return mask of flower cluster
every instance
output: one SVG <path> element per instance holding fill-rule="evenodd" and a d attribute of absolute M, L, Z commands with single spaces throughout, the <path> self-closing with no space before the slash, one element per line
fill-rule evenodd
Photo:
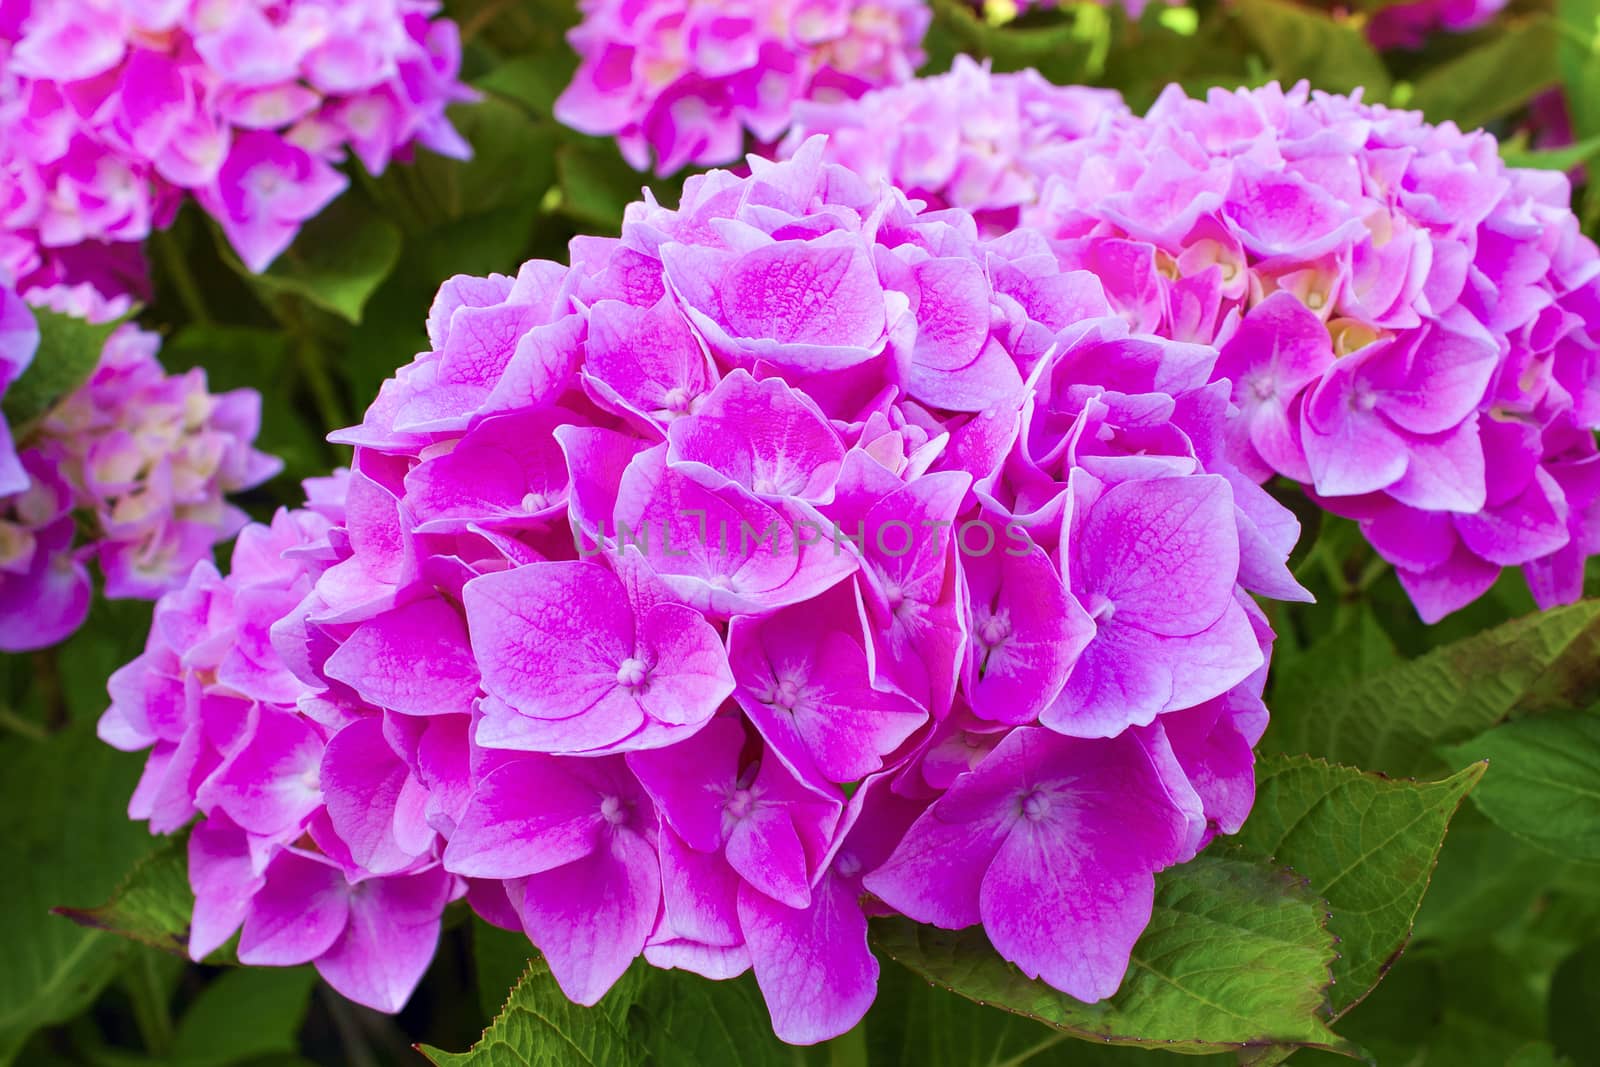
<path fill-rule="evenodd" d="M 247 517 L 224 501 L 224 494 L 258 485 L 278 471 L 279 462 L 252 449 L 260 419 L 260 397 L 253 389 L 210 395 L 203 369 L 169 377 L 158 362 L 159 336 L 126 323 L 110 334 L 91 378 L 24 430 L 17 478 L 4 481 L 0 505 L 0 651 L 20 651 L 48 646 L 62 640 L 83 624 L 92 591 L 87 564 L 97 562 L 108 597 L 153 599 L 180 584 L 217 543 L 235 535 Z M 34 291 L 34 297 L 58 311 L 105 321 L 120 314 L 119 304 L 108 304 L 86 286 Z M 8 346 L 15 338 L 38 339 L 30 312 L 8 302 L 3 335 Z"/>
<path fill-rule="evenodd" d="M 907 81 L 922 61 L 921 41 L 932 16 L 924 0 L 738 0 L 710 3 L 693 0 L 582 0 L 584 20 L 568 37 L 582 59 L 577 75 L 555 105 L 555 116 L 568 126 L 592 135 L 615 136 L 626 160 L 640 171 L 654 166 L 663 177 L 689 165 L 719 165 L 737 161 L 746 149 L 747 133 L 763 144 L 776 141 L 789 126 L 797 100 L 851 98 L 870 88 Z"/>
<path fill-rule="evenodd" d="M 1272 635 L 1249 593 L 1303 599 L 1285 564 L 1297 523 L 1223 455 L 1229 387 L 1213 383 L 1216 349 L 1133 332 L 1090 271 L 1062 270 L 1046 239 L 1022 230 L 985 243 L 966 212 L 934 211 L 821 159 L 820 139 L 785 161 L 691 178 L 676 211 L 647 200 L 628 209 L 621 238 L 575 238 L 569 267 L 530 261 L 516 277 L 454 278 L 441 288 L 427 320 L 431 348 L 387 382 L 361 424 L 333 436 L 356 449 L 348 479 L 315 487 L 311 508 L 242 534 L 229 578 L 204 567 L 160 604 L 145 656 L 117 674 L 101 736 L 128 750 L 154 746 L 131 813 L 168 832 L 203 814 L 189 842 L 197 958 L 239 931 L 244 963 L 316 965 L 347 996 L 393 1011 L 422 975 L 446 901 L 463 895 L 485 920 L 526 932 L 572 1000 L 594 1004 L 635 958 L 720 979 L 753 970 L 780 1038 L 809 1043 L 847 1031 L 874 1000 L 878 966 L 867 945 L 867 916 L 895 913 L 950 929 L 982 924 L 1000 954 L 1059 989 L 1090 1002 L 1114 993 L 1152 909 L 1153 876 L 1239 826 L 1253 801 L 1252 746 L 1267 723 L 1261 696 Z"/>
<path fill-rule="evenodd" d="M 872 182 L 886 180 L 933 208 L 959 207 L 976 215 L 982 233 L 999 234 L 1016 228 L 1022 207 L 1036 203 L 1043 180 L 1052 170 L 1051 156 L 1068 143 L 1130 114 L 1115 90 L 1053 85 L 1034 70 L 995 75 L 966 55 L 959 55 L 949 73 L 869 92 L 856 100 L 828 102 L 802 101 L 794 108 L 794 125 L 778 152 L 790 155 L 815 134 L 827 134 L 827 157 Z"/>
<path fill-rule="evenodd" d="M 1504 566 L 1521 565 L 1541 607 L 1578 597 L 1585 558 L 1600 549 L 1600 461 L 1592 431 L 1600 422 L 1600 257 L 1571 212 L 1569 182 L 1560 174 L 1506 168 L 1490 135 L 1425 124 L 1420 115 L 1275 85 L 1194 100 L 1171 88 L 1143 118 L 1120 121 L 1064 146 L 1039 201 L 1022 218 L 1049 232 L 1063 266 L 1098 270 L 1117 308 L 1139 329 L 1222 348 L 1215 374 L 1230 381 L 1243 416 L 1230 429 L 1235 461 L 1260 480 L 1276 473 L 1306 484 L 1327 509 L 1358 519 L 1376 551 L 1392 563 L 1424 619 L 1435 620 L 1482 595 Z"/>
<path fill-rule="evenodd" d="M 1429 35 L 1435 32 L 1463 33 L 1483 26 L 1493 20 L 1507 4 L 1508 0 L 1413 0 L 1409 2 L 1384 7 L 1373 13 L 1367 25 L 1367 37 L 1375 47 L 1382 49 L 1416 49 L 1422 47 Z"/>
<path fill-rule="evenodd" d="M 55 256 L 84 242 L 136 243 L 169 220 L 187 191 L 219 221 L 239 256 L 253 270 L 263 270 L 290 242 L 299 228 L 342 190 L 347 180 L 331 167 L 352 150 L 372 173 L 381 172 L 391 157 L 417 143 L 447 155 L 464 156 L 468 149 L 443 114 L 447 105 L 471 96 L 456 80 L 460 52 L 453 23 L 432 17 L 437 0 L 277 0 L 267 3 L 196 0 L 140 4 L 93 0 L 22 0 L 6 4 L 0 25 L 0 260 L 19 279 L 51 267 Z"/>
<path fill-rule="evenodd" d="M 34 317 L 18 294 L 0 277 L 0 398 L 31 364 L 39 345 L 39 332 Z M 11 429 L 4 416 L 0 414 L 0 495 L 9 495 L 27 489 L 28 476 L 20 461 Z"/>

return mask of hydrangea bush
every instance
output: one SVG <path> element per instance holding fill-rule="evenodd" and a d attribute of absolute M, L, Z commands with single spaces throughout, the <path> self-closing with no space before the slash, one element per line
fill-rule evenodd
<path fill-rule="evenodd" d="M 83 244 L 132 244 L 167 224 L 187 193 L 218 221 L 239 257 L 252 271 L 262 271 L 348 182 L 333 166 L 352 152 L 374 175 L 416 145 L 461 158 L 468 149 L 443 113 L 448 105 L 472 96 L 457 80 L 459 46 L 454 23 L 436 17 L 436 0 L 286 0 L 269 4 L 181 0 L 169 3 L 113 3 L 100 0 L 7 0 L 0 21 L 0 262 L 29 287 L 29 275 L 58 271 L 57 259 Z"/>
<path fill-rule="evenodd" d="M 1372 1062 L 1581 1063 L 1592 1049 L 1597 669 L 1595 254 L 1598 50 L 1583 12 L 1523 3 L 1481 32 L 1447 38 L 1418 10 L 1243 0 L 1107 12 L 1092 4 L 585 1 L 0 0 L 0 650 L 0 716 L 0 819 L 14 862 L 0 866 L 0 1064 L 313 1062 L 878 1064 L 1350 1056 Z M 192 192 L 202 210 L 143 241 Z M 446 152 L 385 169 L 416 144 Z M 329 217 L 296 233 L 348 179 Z"/>

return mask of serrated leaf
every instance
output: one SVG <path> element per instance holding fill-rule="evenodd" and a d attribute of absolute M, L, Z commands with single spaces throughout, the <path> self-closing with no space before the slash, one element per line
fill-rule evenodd
<path fill-rule="evenodd" d="M 654 972 L 644 984 L 629 1020 L 653 1067 L 702 1067 L 706 1065 L 739 1063 L 742 1067 L 775 1067 L 796 1062 L 795 1049 L 780 1042 L 774 1034 L 768 1011 L 752 975 L 730 980 L 712 982 L 684 972 Z"/>
<path fill-rule="evenodd" d="M 1537 94 L 1559 81 L 1558 51 L 1559 39 L 1553 20 L 1541 15 L 1497 25 L 1480 45 L 1455 58 L 1431 67 L 1415 81 L 1406 106 L 1422 110 L 1432 122 L 1452 120 L 1465 129 L 1484 126 L 1519 109 Z"/>
<path fill-rule="evenodd" d="M 124 319 L 98 324 L 43 308 L 32 308 L 39 330 L 39 342 L 34 359 L 21 376 L 7 388 L 0 409 L 18 438 L 26 436 L 27 427 L 86 381 L 97 365 L 106 341 Z"/>
<path fill-rule="evenodd" d="M 1448 846 L 1441 850 L 1438 864 L 1415 925 L 1415 941 L 1458 950 L 1472 945 L 1526 916 L 1553 880 L 1566 872 L 1566 864 L 1552 864 L 1546 854 L 1495 825 L 1472 804 L 1461 808 L 1450 824 Z"/>
<path fill-rule="evenodd" d="M 1433 753 L 1436 745 L 1464 740 L 1490 727 L 1527 700 L 1543 705 L 1559 699 L 1562 689 L 1589 690 L 1598 664 L 1588 655 L 1600 618 L 1600 602 L 1588 601 L 1512 621 L 1346 685 L 1330 687 L 1323 697 L 1296 714 L 1275 715 L 1261 745 L 1263 752 L 1316 753 L 1332 761 L 1397 775 L 1427 774 L 1448 766 Z"/>
<path fill-rule="evenodd" d="M 1475 805 L 1495 823 L 1516 836 L 1561 858 L 1600 862 L 1600 712 L 1546 715 L 1516 720 L 1444 750 L 1452 764 L 1487 759 L 1492 769 L 1474 796 Z"/>
<path fill-rule="evenodd" d="M 1335 953 L 1322 902 L 1298 880 L 1258 863 L 1205 855 L 1159 876 L 1153 919 L 1134 948 L 1130 968 L 1117 995 L 1095 1005 L 1084 1004 L 1026 976 L 995 954 L 979 926 L 952 933 L 898 919 L 875 922 L 873 939 L 881 950 L 925 979 L 979 1002 L 1024 1015 L 1090 1041 L 1196 1053 L 1219 1052 L 1269 1044 L 1333 1047 L 1342 1044 L 1320 1017 Z"/>
<path fill-rule="evenodd" d="M 105 931 L 159 949 L 180 953 L 186 952 L 194 899 L 187 877 L 187 832 L 162 840 L 157 849 L 141 858 L 122 878 L 101 904 L 92 906 L 55 906 L 54 913 L 88 928 Z"/>
<path fill-rule="evenodd" d="M 108 895 L 124 872 L 152 847 L 145 828 L 126 819 L 126 804 L 139 775 L 140 760 L 99 743 L 86 723 L 38 743 L 9 738 L 0 748 L 0 838 L 6 842 L 7 859 L 0 869 L 0 945 L 5 946 L 5 966 L 0 969 L 0 1063 L 6 1062 L 32 1030 L 64 1021 L 85 1008 L 117 971 L 127 946 L 114 938 L 48 914 L 51 907 L 69 899 Z"/>
<path fill-rule="evenodd" d="M 1330 998 L 1335 1018 L 1367 994 L 1407 942 L 1450 820 L 1462 800 L 1484 774 L 1478 763 L 1441 782 L 1423 783 L 1393 780 L 1305 757 L 1262 758 L 1257 767 L 1257 798 L 1249 820 L 1231 843 L 1240 853 L 1286 866 L 1306 877 L 1331 908 L 1329 927 L 1341 942 Z"/>
<path fill-rule="evenodd" d="M 523 976 L 538 953 L 523 932 L 503 929 L 474 916 L 470 921 L 474 975 L 482 1018 L 492 1020 L 506 1003 L 507 994 Z"/>
<path fill-rule="evenodd" d="M 212 227 L 220 254 L 227 263 L 263 295 L 291 294 L 352 323 L 359 323 L 367 300 L 392 270 L 399 257 L 402 242 L 399 228 L 353 194 L 346 192 L 304 226 L 291 245 L 263 273 L 255 274 L 246 269 L 224 239 L 218 226 Z"/>
<path fill-rule="evenodd" d="M 309 966 L 286 968 L 248 968 L 229 971 L 207 986 L 184 1014 L 167 1058 L 168 1067 L 222 1067 L 270 1055 L 295 1053 L 298 1046 L 297 1036 L 304 1019 L 317 973 Z"/>
<path fill-rule="evenodd" d="M 878 996 L 865 1022 L 870 1067 L 1159 1067 L 1240 1067 L 1239 1055 L 1186 1056 L 1147 1049 L 1086 1043 L 1042 1023 L 1002 1010 L 983 1006 L 920 979 L 904 967 L 885 967 L 880 977 Z"/>
<path fill-rule="evenodd" d="M 531 961 L 493 1023 L 469 1052 L 451 1053 L 423 1044 L 417 1049 L 438 1067 L 628 1067 L 645 1062 L 643 1047 L 628 1025 L 628 1013 L 637 995 L 641 979 L 638 966 L 626 974 L 595 1007 L 587 1008 L 571 1003 L 559 989 L 542 958 Z"/>
<path fill-rule="evenodd" d="M 1305 78 L 1322 90 L 1345 92 L 1363 86 L 1369 98 L 1383 98 L 1389 93 L 1390 75 L 1358 24 L 1314 7 L 1278 0 L 1239 0 L 1235 7 L 1239 21 L 1264 56 L 1272 76 L 1288 84 Z"/>

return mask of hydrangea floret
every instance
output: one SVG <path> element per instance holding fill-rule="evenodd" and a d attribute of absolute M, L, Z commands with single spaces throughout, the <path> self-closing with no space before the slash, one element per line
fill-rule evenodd
<path fill-rule="evenodd" d="M 1216 348 L 1134 330 L 1090 271 L 1065 269 L 1045 238 L 1027 230 L 984 241 L 970 213 L 935 210 L 823 160 L 818 139 L 786 161 L 690 178 L 675 210 L 646 199 L 628 209 L 620 238 L 576 237 L 567 266 L 535 260 L 513 277 L 455 277 L 442 286 L 426 322 L 430 348 L 386 382 L 361 424 L 333 436 L 355 450 L 348 474 L 309 486 L 309 506 L 241 533 L 228 577 L 203 564 L 160 604 L 144 655 L 117 673 L 100 735 L 120 748 L 152 750 L 130 812 L 163 833 L 188 825 L 196 959 L 237 934 L 245 964 L 314 964 L 335 988 L 366 1005 L 396 1011 L 429 964 L 446 902 L 464 897 L 484 920 L 526 933 L 572 1001 L 594 1004 L 636 958 L 722 980 L 752 970 L 781 1039 L 807 1044 L 848 1031 L 874 1000 L 879 966 L 867 944 L 868 917 L 895 913 L 949 929 L 981 924 L 1001 955 L 1071 996 L 1094 1002 L 1116 991 L 1151 912 L 1154 876 L 1240 826 L 1253 801 L 1252 750 L 1268 719 L 1261 696 L 1273 634 L 1251 594 L 1304 600 L 1285 564 L 1298 524 L 1226 456 L 1230 387 L 1215 381 Z"/>
<path fill-rule="evenodd" d="M 54 260 L 82 243 L 134 244 L 168 223 L 187 193 L 216 218 L 241 260 L 253 271 L 263 270 L 291 241 L 302 224 L 323 209 L 348 183 L 333 166 L 352 152 L 375 175 L 417 145 L 460 158 L 469 151 L 444 114 L 447 105 L 474 96 L 458 82 L 459 44 L 454 23 L 438 17 L 436 0 L 283 0 L 271 4 L 193 0 L 159 3 L 123 3 L 104 0 L 10 0 L 0 18 L 0 262 L 29 288 L 31 274 L 55 272 Z"/>
<path fill-rule="evenodd" d="M 583 21 L 568 36 L 581 61 L 573 81 L 557 101 L 554 114 L 562 123 L 588 134 L 615 137 L 626 160 L 637 169 L 669 175 L 689 165 L 723 165 L 741 159 L 751 137 L 759 144 L 775 143 L 789 127 L 797 101 L 851 98 L 871 88 L 908 81 L 925 58 L 920 46 L 932 16 L 925 0 L 737 0 L 714 3 L 678 0 L 582 0 Z"/>

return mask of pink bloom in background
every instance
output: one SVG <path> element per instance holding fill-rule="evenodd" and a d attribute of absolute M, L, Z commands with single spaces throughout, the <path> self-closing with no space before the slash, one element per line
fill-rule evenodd
<path fill-rule="evenodd" d="M 169 222 L 187 192 L 221 223 L 240 258 L 253 271 L 263 270 L 290 242 L 298 228 L 342 190 L 347 180 L 332 168 L 352 151 L 373 174 L 417 145 L 460 158 L 469 150 L 444 115 L 447 105 L 473 97 L 457 80 L 460 51 L 453 22 L 433 17 L 439 5 L 431 0 L 298 0 L 266 5 L 185 0 L 161 4 L 106 4 L 88 0 L 22 0 L 9 4 L 0 42 L 0 260 L 27 288 L 59 280 L 57 260 L 83 244 L 130 245 Z"/>
<path fill-rule="evenodd" d="M 1541 607 L 1580 596 L 1584 561 L 1600 544 L 1600 459 L 1591 430 L 1600 427 L 1599 337 L 1600 258 L 1570 209 L 1570 186 L 1562 174 L 1506 168 L 1491 135 L 1426 124 L 1420 115 L 1275 85 L 1252 91 L 1214 91 L 1202 102 L 1170 88 L 1143 119 L 1125 118 L 1062 146 L 1038 202 L 1023 208 L 1023 222 L 1048 232 L 1062 268 L 1084 267 L 1103 273 L 1111 300 L 1129 321 L 1163 336 L 1219 345 L 1214 379 L 1228 381 L 1241 415 L 1229 425 L 1229 448 L 1240 469 L 1260 481 L 1277 474 L 1305 483 L 1323 507 L 1358 520 L 1379 554 L 1392 563 L 1423 618 L 1431 622 L 1481 596 L 1505 566 L 1521 566 Z"/>
<path fill-rule="evenodd" d="M 679 208 L 632 204 L 619 238 L 576 237 L 569 267 L 535 260 L 512 277 L 450 278 L 428 313 L 429 349 L 387 381 L 362 423 L 332 436 L 356 449 L 351 473 L 307 488 L 312 505 L 241 533 L 227 578 L 203 564 L 160 604 L 145 655 L 116 674 L 101 736 L 151 756 L 129 813 L 168 833 L 203 815 L 189 842 L 197 959 L 240 930 L 240 959 L 269 966 L 311 962 L 347 997 L 396 1011 L 427 966 L 446 901 L 463 896 L 489 922 L 524 931 L 570 999 L 594 1004 L 636 958 L 722 980 L 751 970 L 783 1040 L 810 1044 L 850 1030 L 874 1000 L 879 966 L 867 945 L 867 916 L 897 913 L 945 927 L 982 924 L 1002 955 L 1072 996 L 1095 1001 L 1115 993 L 1150 913 L 1155 874 L 1239 826 L 1253 799 L 1251 747 L 1267 724 L 1261 695 L 1273 633 L 1249 594 L 1305 599 L 1285 567 L 1297 523 L 1227 458 L 1228 386 L 1215 380 L 1217 349 L 1138 331 L 1093 271 L 1065 268 L 1045 237 L 1023 229 L 989 241 L 964 210 L 929 211 L 889 185 L 825 162 L 818 138 L 779 164 L 752 157 L 750 178 L 719 171 L 689 179 Z"/>
<path fill-rule="evenodd" d="M 722 165 L 741 159 L 750 138 L 761 145 L 777 141 L 790 126 L 796 101 L 845 99 L 876 87 L 908 81 L 924 58 L 920 43 L 932 17 L 924 0 L 739 0 L 712 3 L 696 0 L 582 0 L 583 21 L 568 37 L 582 61 L 574 80 L 556 103 L 555 116 L 568 126 L 591 135 L 616 137 L 625 159 L 637 169 L 669 175 L 688 165 Z"/>
<path fill-rule="evenodd" d="M 1115 90 L 1054 86 L 1033 70 L 995 75 L 966 55 L 957 55 L 951 72 L 869 92 L 857 100 L 833 102 L 799 101 L 794 110 L 794 125 L 779 152 L 792 155 L 813 134 L 827 134 L 826 157 L 871 181 L 886 180 L 936 209 L 954 205 L 974 213 L 983 231 L 999 233 L 1015 228 L 1021 208 L 1036 202 L 1053 153 L 1065 143 L 1096 132 L 1102 125 L 1130 114 Z"/>
<path fill-rule="evenodd" d="M 252 448 L 260 423 L 260 396 L 252 389 L 211 395 L 202 369 L 168 376 L 157 359 L 160 337 L 127 323 L 112 333 L 90 378 L 26 428 L 20 444 L 23 479 L 7 481 L 0 512 L 0 650 L 17 651 L 45 647 L 64 639 L 80 626 L 88 611 L 91 589 L 88 564 L 98 564 L 107 597 L 153 599 L 183 583 L 192 568 L 246 524 L 244 513 L 226 502 L 225 495 L 259 485 L 278 471 L 282 464 Z M 58 313 L 105 321 L 126 311 L 127 297 L 108 302 L 86 285 L 32 290 L 31 300 Z M 31 313 L 8 297 L 3 336 L 10 366 L 12 344 L 38 338 Z"/>
<path fill-rule="evenodd" d="M 1461 33 L 1476 29 L 1492 21 L 1507 5 L 1508 0 L 1417 0 L 1386 7 L 1373 13 L 1367 28 L 1367 37 L 1379 49 L 1416 49 L 1421 47 L 1432 32 Z"/>

